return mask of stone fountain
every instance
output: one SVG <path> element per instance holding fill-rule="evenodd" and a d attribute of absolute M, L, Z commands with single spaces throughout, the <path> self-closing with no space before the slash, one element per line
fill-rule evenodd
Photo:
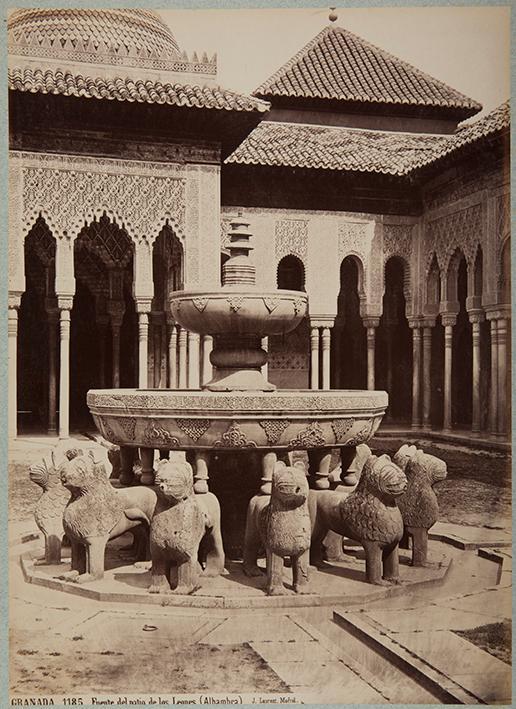
<path fill-rule="evenodd" d="M 379 427 L 388 402 L 387 394 L 381 391 L 335 390 L 277 390 L 262 374 L 268 353 L 261 347 L 262 338 L 286 333 L 294 329 L 307 314 L 308 301 L 305 293 L 280 289 L 265 293 L 255 285 L 255 269 L 250 260 L 249 223 L 237 216 L 230 224 L 230 257 L 223 267 L 222 287 L 214 292 L 199 290 L 173 292 L 170 296 L 170 308 L 177 323 L 195 333 L 214 336 L 214 346 L 210 358 L 214 368 L 214 377 L 198 390 L 142 389 L 91 390 L 88 394 L 87 402 L 98 429 L 107 440 L 121 447 L 122 463 L 121 484 L 133 483 L 132 463 L 138 448 L 142 464 L 141 484 L 154 484 L 154 451 L 184 450 L 194 469 L 195 493 L 207 493 L 211 457 L 214 453 L 255 451 L 262 459 L 260 493 L 270 495 L 272 475 L 276 461 L 292 450 L 308 452 L 310 487 L 321 490 L 328 488 L 332 448 L 340 448 L 344 455 L 347 449 L 369 440 Z"/>

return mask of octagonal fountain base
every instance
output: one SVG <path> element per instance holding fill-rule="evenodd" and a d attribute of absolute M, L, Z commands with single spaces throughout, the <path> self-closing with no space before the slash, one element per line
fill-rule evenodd
<path fill-rule="evenodd" d="M 162 606 L 178 606 L 204 608 L 263 608 L 329 606 L 350 606 L 387 597 L 403 595 L 423 586 L 442 584 L 451 565 L 451 558 L 445 554 L 429 551 L 434 568 L 418 568 L 410 566 L 410 551 L 400 550 L 400 584 L 385 587 L 372 585 L 365 582 L 365 564 L 362 548 L 355 546 L 345 547 L 344 561 L 328 562 L 324 569 L 310 569 L 311 594 L 298 595 L 289 590 L 292 580 L 291 568 L 284 568 L 284 579 L 287 589 L 287 596 L 268 596 L 264 594 L 265 576 L 251 579 L 245 575 L 240 562 L 226 562 L 226 575 L 203 579 L 203 587 L 191 595 L 150 595 L 147 590 L 150 583 L 149 561 L 132 564 L 120 548 L 130 543 L 132 535 L 127 535 L 109 544 L 106 551 L 106 572 L 103 580 L 81 585 L 57 578 L 71 568 L 67 559 L 60 565 L 35 565 L 34 561 L 43 551 L 41 539 L 27 543 L 27 551 L 22 554 L 21 561 L 25 581 L 58 591 L 78 595 L 103 602 L 148 604 Z M 263 559 L 258 564 L 264 569 L 265 563 Z"/>
<path fill-rule="evenodd" d="M 388 402 L 387 394 L 383 391 L 323 390 L 260 392 L 209 392 L 197 390 L 131 389 L 115 389 L 88 391 L 87 403 L 96 424 L 103 436 L 112 443 L 128 447 L 145 447 L 170 450 L 228 450 L 232 449 L 293 450 L 354 446 L 370 439 L 379 427 Z"/>

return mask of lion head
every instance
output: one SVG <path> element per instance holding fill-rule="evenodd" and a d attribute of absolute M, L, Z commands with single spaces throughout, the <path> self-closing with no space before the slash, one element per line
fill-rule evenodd
<path fill-rule="evenodd" d="M 157 466 L 155 478 L 155 484 L 158 488 L 160 494 L 174 504 L 183 500 L 193 495 L 193 470 L 191 465 L 187 461 L 176 459 L 170 460 L 160 460 Z"/>
<path fill-rule="evenodd" d="M 415 455 L 410 458 L 406 467 L 406 474 L 409 479 L 415 478 L 416 476 L 420 479 L 425 478 L 431 486 L 440 481 L 444 480 L 447 476 L 447 466 L 444 460 L 420 450 L 418 450 Z"/>
<path fill-rule="evenodd" d="M 282 463 L 278 463 L 275 468 L 272 477 L 272 498 L 278 502 L 285 509 L 294 509 L 304 504 L 308 496 L 308 483 L 305 471 L 302 467 L 296 465 L 292 467 L 288 467 Z"/>
<path fill-rule="evenodd" d="M 107 482 L 107 476 L 105 468 L 102 462 L 97 461 L 93 451 L 83 455 L 81 451 L 74 451 L 71 458 L 65 454 L 65 461 L 59 466 L 60 477 L 62 485 L 71 491 L 73 495 L 81 494 L 102 482 Z"/>
<path fill-rule="evenodd" d="M 419 451 L 415 445 L 403 444 L 399 449 L 393 456 L 393 462 L 399 467 L 403 470 L 405 470 L 407 464 L 410 459 Z"/>
<path fill-rule="evenodd" d="M 406 492 L 407 484 L 407 479 L 405 474 L 398 465 L 391 461 L 390 457 L 386 454 L 379 456 L 371 455 L 365 464 L 362 473 L 357 489 L 366 490 L 375 495 L 385 495 L 393 498 L 398 497 Z"/>

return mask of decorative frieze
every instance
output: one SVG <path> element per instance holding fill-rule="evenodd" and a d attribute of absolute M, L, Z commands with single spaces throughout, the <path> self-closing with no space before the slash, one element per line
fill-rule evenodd
<path fill-rule="evenodd" d="M 156 238 L 164 222 L 168 219 L 179 237 L 184 239 L 186 202 L 185 195 L 186 172 L 174 166 L 167 168 L 162 164 L 134 161 L 64 155 L 50 155 L 10 151 L 10 158 L 13 171 L 22 170 L 22 215 L 26 228 L 30 228 L 41 212 L 56 238 L 75 237 L 84 225 L 105 212 L 125 229 L 135 241 L 145 236 L 152 240 Z"/>
<path fill-rule="evenodd" d="M 298 257 L 306 264 L 308 245 L 308 221 L 297 219 L 285 219 L 276 221 L 275 232 L 275 252 L 277 261 L 287 255 L 293 255 Z"/>
<path fill-rule="evenodd" d="M 413 225 L 401 224 L 393 225 L 385 224 L 383 235 L 383 248 L 384 262 L 393 256 L 398 256 L 404 259 L 408 265 L 411 263 L 413 243 Z"/>
<path fill-rule="evenodd" d="M 462 249 L 469 266 L 473 266 L 476 253 L 482 237 L 482 204 L 475 204 L 463 210 L 449 214 L 429 222 L 425 236 L 425 256 L 426 272 L 430 268 L 432 257 L 435 252 L 439 267 L 442 272 L 446 272 L 451 258 L 457 248 Z"/>

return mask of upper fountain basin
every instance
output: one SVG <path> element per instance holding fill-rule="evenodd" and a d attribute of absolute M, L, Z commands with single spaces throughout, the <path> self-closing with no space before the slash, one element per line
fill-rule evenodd
<path fill-rule="evenodd" d="M 225 287 L 216 292 L 196 291 L 177 291 L 170 295 L 169 301 L 172 314 L 175 320 L 186 329 L 200 334 L 219 335 L 226 334 L 263 336 L 284 334 L 294 329 L 307 313 L 308 299 L 307 295 L 299 291 L 279 290 L 268 292 L 252 288 L 238 289 L 231 287 Z"/>

